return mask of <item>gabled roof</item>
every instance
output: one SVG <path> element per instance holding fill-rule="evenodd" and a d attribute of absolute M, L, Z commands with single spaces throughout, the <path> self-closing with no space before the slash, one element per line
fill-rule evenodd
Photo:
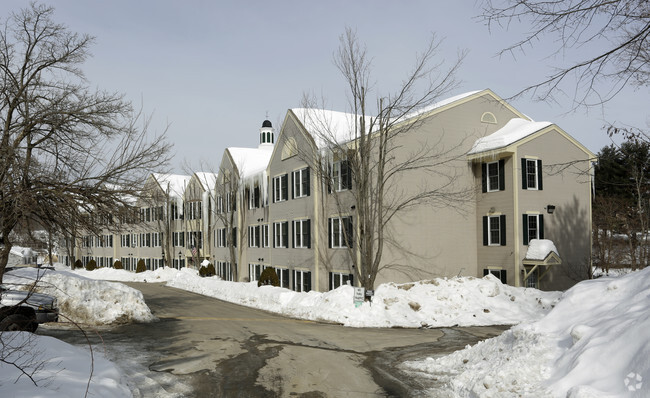
<path fill-rule="evenodd" d="M 567 133 L 556 125 L 550 122 L 537 122 L 520 118 L 512 118 L 505 126 L 493 133 L 477 140 L 467 155 L 469 160 L 473 160 L 485 158 L 503 153 L 513 153 L 515 147 L 531 140 L 542 134 L 552 131 L 557 132 L 585 153 L 591 159 L 595 159 L 596 155 Z"/>
<path fill-rule="evenodd" d="M 530 264 L 550 265 L 557 264 L 562 264 L 556 247 L 552 241 L 547 239 L 531 239 L 528 244 L 528 248 L 523 262 Z"/>
<path fill-rule="evenodd" d="M 181 198 L 183 197 L 186 188 L 191 178 L 190 176 L 186 175 L 152 173 L 153 178 L 157 181 L 163 191 L 167 193 L 167 188 L 169 188 L 169 194 L 174 197 Z"/>

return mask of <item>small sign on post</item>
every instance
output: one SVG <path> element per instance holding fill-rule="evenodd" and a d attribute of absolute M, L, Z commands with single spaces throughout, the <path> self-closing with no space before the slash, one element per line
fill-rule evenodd
<path fill-rule="evenodd" d="M 355 305 L 355 307 L 358 307 L 364 302 L 365 290 L 363 287 L 354 287 L 354 292 L 353 301 Z"/>

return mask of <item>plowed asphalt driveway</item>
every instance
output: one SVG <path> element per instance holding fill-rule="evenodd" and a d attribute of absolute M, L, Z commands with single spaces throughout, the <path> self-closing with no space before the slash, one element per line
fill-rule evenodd
<path fill-rule="evenodd" d="M 362 329 L 291 319 L 153 283 L 127 283 L 142 292 L 148 305 L 160 321 L 149 324 L 132 324 L 109 328 L 92 335 L 93 344 L 101 343 L 109 358 L 118 363 L 126 374 L 135 397 L 163 396 L 224 397 L 348 397 L 421 396 L 425 389 L 436 387 L 435 380 L 418 377 L 401 372 L 396 366 L 403 361 L 448 353 L 501 333 L 506 327 L 443 328 L 439 329 Z M 39 333 L 54 336 L 75 344 L 85 344 L 81 333 L 62 325 L 43 328 Z"/>

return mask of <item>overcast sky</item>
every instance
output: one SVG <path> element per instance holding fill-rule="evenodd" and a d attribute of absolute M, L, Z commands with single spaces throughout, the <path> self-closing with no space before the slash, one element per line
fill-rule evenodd
<path fill-rule="evenodd" d="M 175 155 L 170 171 L 181 173 L 186 163 L 194 170 L 217 168 L 225 148 L 231 146 L 256 147 L 261 123 L 267 116 L 277 130 L 288 109 L 299 106 L 303 92 L 312 92 L 327 99 L 330 109 L 345 111 L 347 103 L 345 84 L 331 60 L 346 26 L 353 28 L 373 58 L 374 76 L 379 94 L 394 91 L 414 63 L 415 55 L 423 49 L 432 33 L 445 38 L 441 59 L 454 60 L 459 50 L 466 49 L 469 53 L 459 73 L 462 84 L 449 95 L 488 88 L 507 98 L 551 73 L 551 65 L 567 63 L 570 59 L 547 58 L 554 48 L 551 39 L 544 39 L 523 54 L 498 58 L 495 53 L 520 37 L 522 27 L 491 31 L 480 21 L 480 5 L 471 1 L 442 2 L 425 0 L 404 2 L 379 0 L 275 1 L 151 0 L 147 1 L 119 0 L 48 0 L 42 2 L 56 6 L 55 19 L 77 32 L 86 33 L 96 37 L 91 57 L 83 68 L 90 83 L 100 88 L 124 93 L 134 104 L 153 116 L 151 129 L 161 132 L 168 125 L 167 137 L 174 145 Z M 606 121 L 615 121 L 646 128 L 650 96 L 647 87 L 640 90 L 626 90 L 605 108 L 569 113 L 571 98 L 562 99 L 560 104 L 538 103 L 525 96 L 510 103 L 536 121 L 553 121 L 596 153 L 611 141 L 602 129 Z M 1 0 L 0 11 L 2 16 L 29 3 L 25 0 Z"/>

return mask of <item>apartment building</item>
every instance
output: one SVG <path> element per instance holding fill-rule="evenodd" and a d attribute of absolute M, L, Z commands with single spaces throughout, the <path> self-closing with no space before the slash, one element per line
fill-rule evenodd
<path fill-rule="evenodd" d="M 568 276 L 567 268 L 589 264 L 591 253 L 591 221 L 592 163 L 596 156 L 554 123 L 536 122 L 487 89 L 454 96 L 404 118 L 397 123 L 411 126 L 391 153 L 393 165 L 406 162 L 425 148 L 440 157 L 435 169 L 412 169 L 402 173 L 387 193 L 387 201 L 424 190 L 441 193 L 441 199 L 402 209 L 385 227 L 386 243 L 376 283 L 412 281 L 437 277 L 470 276 L 481 277 L 490 272 L 510 285 L 562 290 L 574 283 Z M 256 280 L 265 267 L 276 269 L 282 286 L 298 291 L 327 291 L 345 283 L 357 284 L 354 244 L 360 233 L 351 165 L 348 156 L 354 156 L 354 126 L 357 116 L 328 110 L 289 109 L 278 133 L 267 119 L 261 124 L 257 148 L 226 148 L 216 174 L 197 173 L 181 178 L 152 175 L 148 184 L 159 184 L 162 198 L 175 198 L 160 210 L 161 200 L 137 204 L 140 209 L 138 224 L 124 224 L 131 238 L 113 237 L 111 252 L 110 237 L 84 237 L 83 258 L 104 257 L 105 265 L 117 258 L 145 258 L 153 270 L 166 257 L 176 267 L 212 262 L 220 276 L 227 280 Z M 324 125 L 328 135 L 353 151 L 334 149 L 322 133 Z M 157 227 L 161 213 L 171 219 L 168 232 Z"/>

